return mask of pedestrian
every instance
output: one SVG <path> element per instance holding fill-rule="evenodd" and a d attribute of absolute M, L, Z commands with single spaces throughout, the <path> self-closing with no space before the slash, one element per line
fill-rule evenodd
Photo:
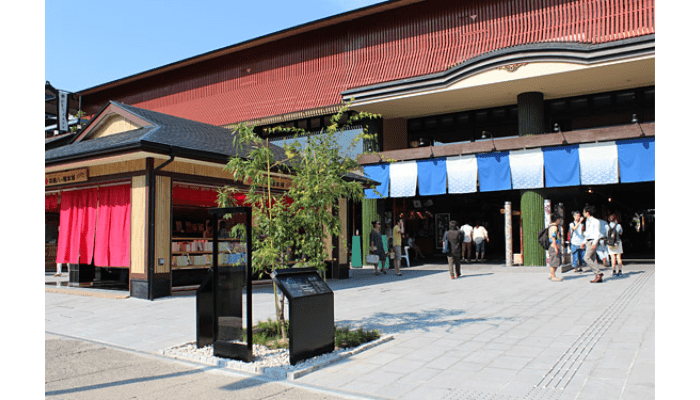
<path fill-rule="evenodd" d="M 596 249 L 596 253 L 599 259 L 603 264 L 604 268 L 607 268 L 609 264 L 608 260 L 609 258 L 609 254 L 607 244 L 605 238 L 607 238 L 609 229 L 608 225 L 605 221 L 605 219 L 600 221 L 600 232 L 603 239 L 601 239 Z"/>
<path fill-rule="evenodd" d="M 611 214 L 609 217 L 609 221 L 608 225 L 609 229 L 608 238 L 609 238 L 608 245 L 608 250 L 611 260 L 612 270 L 613 268 L 612 276 L 622 276 L 622 263 L 621 256 L 623 252 L 621 236 L 623 231 L 616 214 Z M 617 267 L 617 273 L 616 270 L 616 265 Z"/>
<path fill-rule="evenodd" d="M 569 233 L 571 249 L 572 262 L 572 266 L 575 272 L 582 272 L 582 265 L 584 264 L 583 257 L 585 252 L 584 239 L 584 220 L 579 211 L 573 211 L 573 215 L 574 221 L 569 226 Z"/>
<path fill-rule="evenodd" d="M 583 215 L 586 219 L 585 226 L 585 233 L 584 237 L 585 241 L 585 251 L 584 260 L 591 268 L 595 275 L 595 277 L 590 283 L 598 283 L 603 281 L 603 274 L 601 270 L 601 264 L 596 257 L 596 251 L 603 236 L 601 232 L 601 224 L 599 220 L 593 216 L 595 209 L 593 206 L 586 206 L 583 211 Z"/>
<path fill-rule="evenodd" d="M 472 245 L 473 227 L 466 223 L 461 226 L 460 230 L 464 233 L 464 239 L 462 245 L 462 261 L 471 262 L 472 250 Z M 464 257 L 466 252 L 466 258 Z"/>
<path fill-rule="evenodd" d="M 415 243 L 415 239 L 414 234 L 409 234 L 408 237 L 407 243 L 410 248 L 414 250 L 415 253 L 417 258 L 421 259 L 425 258 L 419 246 Z"/>
<path fill-rule="evenodd" d="M 447 252 L 449 269 L 451 280 L 461 276 L 461 268 L 460 264 L 463 239 L 464 233 L 458 229 L 457 222 L 455 221 L 450 221 L 448 231 L 445 232 L 443 239 L 443 247 L 447 241 L 448 254 Z"/>
<path fill-rule="evenodd" d="M 384 268 L 385 264 L 386 256 L 383 243 L 382 236 L 380 232 L 381 228 L 381 222 L 377 220 L 373 222 L 373 228 L 370 234 L 370 253 L 375 254 L 379 256 L 379 264 L 374 264 L 375 271 L 375 275 L 379 275 L 378 266 L 379 265 L 382 272 L 386 275 L 386 268 Z"/>
<path fill-rule="evenodd" d="M 477 222 L 474 227 L 473 232 L 473 241 L 475 245 L 476 251 L 475 258 L 475 262 L 478 261 L 483 262 L 485 257 L 485 245 L 489 242 L 488 233 L 486 229 Z M 481 259 L 479 261 L 479 255 L 481 255 Z"/>
<path fill-rule="evenodd" d="M 400 276 L 403 274 L 400 272 L 401 258 L 402 240 L 402 236 L 404 232 L 404 226 L 403 219 L 399 218 L 396 224 L 393 229 L 393 241 L 394 263 L 395 275 Z"/>
<path fill-rule="evenodd" d="M 550 267 L 550 274 L 549 279 L 552 281 L 561 282 L 562 278 L 556 277 L 555 273 L 557 268 L 561 265 L 562 251 L 562 230 L 561 225 L 563 221 L 563 216 L 556 214 L 558 215 L 553 216 L 554 222 L 549 225 L 548 232 L 548 237 L 550 244 L 548 251 L 548 263 Z"/>

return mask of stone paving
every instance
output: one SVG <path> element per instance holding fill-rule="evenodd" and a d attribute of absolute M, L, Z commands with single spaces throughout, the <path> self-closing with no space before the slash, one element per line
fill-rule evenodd
<path fill-rule="evenodd" d="M 386 275 L 374 276 L 373 269 L 354 269 L 350 280 L 328 280 L 334 292 L 336 324 L 380 330 L 394 339 L 297 379 L 293 384 L 329 390 L 341 395 L 396 399 L 472 399 L 477 400 L 536 399 L 655 399 L 655 264 L 628 262 L 623 277 L 611 278 L 608 268 L 603 284 L 590 284 L 592 273 L 565 273 L 563 282 L 550 282 L 547 269 L 536 267 L 506 267 L 502 264 L 488 263 L 463 265 L 462 278 L 450 280 L 445 263 L 425 264 L 404 269 L 403 276 Z M 45 332 L 94 341 L 147 353 L 195 341 L 195 299 L 193 294 L 183 294 L 153 301 L 129 298 L 119 299 L 46 292 L 45 297 Z M 254 320 L 266 320 L 274 316 L 273 294 L 270 287 L 256 287 L 253 294 Z"/>

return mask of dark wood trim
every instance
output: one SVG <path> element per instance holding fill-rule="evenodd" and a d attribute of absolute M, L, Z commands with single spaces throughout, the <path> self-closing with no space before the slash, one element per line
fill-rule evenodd
<path fill-rule="evenodd" d="M 496 151 L 507 151 L 564 145 L 564 139 L 569 145 L 637 138 L 643 135 L 649 137 L 655 137 L 655 122 L 633 124 L 583 130 L 508 138 L 467 143 L 395 150 L 378 153 L 361 155 L 358 159 L 359 165 L 366 165 L 387 162 L 383 160 L 392 160 L 401 161 L 427 159 L 433 157 L 443 157 L 485 153 L 491 152 L 495 143 Z"/>

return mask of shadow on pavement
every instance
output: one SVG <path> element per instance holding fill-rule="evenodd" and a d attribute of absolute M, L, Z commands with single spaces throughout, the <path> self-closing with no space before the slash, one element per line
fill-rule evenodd
<path fill-rule="evenodd" d="M 378 329 L 384 334 L 394 334 L 417 330 L 428 332 L 431 328 L 438 327 L 447 327 L 448 332 L 453 328 L 458 328 L 469 324 L 478 323 L 486 323 L 497 327 L 501 322 L 514 320 L 511 318 L 502 318 L 498 317 L 490 318 L 466 318 L 467 313 L 463 310 L 458 310 L 438 309 L 434 310 L 415 312 L 391 313 L 379 312 L 369 317 L 364 318 L 360 321 L 336 321 L 336 325 L 341 326 L 352 325 L 361 323 L 363 329 L 368 330 Z"/>

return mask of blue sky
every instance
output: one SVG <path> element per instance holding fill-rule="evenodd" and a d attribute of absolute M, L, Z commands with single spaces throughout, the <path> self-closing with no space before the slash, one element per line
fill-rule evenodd
<path fill-rule="evenodd" d="M 221 48 L 312 21 L 381 2 L 381 0 L 307 0 L 301 1 L 279 0 L 231 1 L 215 0 L 121 0 L 117 1 L 87 0 L 47 0 L 44 5 L 45 29 L 44 33 L 45 65 L 45 78 L 57 88 L 75 92 Z"/>

